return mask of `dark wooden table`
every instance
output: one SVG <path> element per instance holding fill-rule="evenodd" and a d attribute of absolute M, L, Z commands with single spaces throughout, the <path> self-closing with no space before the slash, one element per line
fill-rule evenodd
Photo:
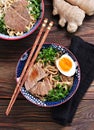
<path fill-rule="evenodd" d="M 42 108 L 37 106 L 27 101 L 20 93 L 15 103 L 9 116 L 5 116 L 5 112 L 8 104 L 15 88 L 16 84 L 15 75 L 15 71 L 17 63 L 18 60 L 25 50 L 32 46 L 37 35 L 40 27 L 39 27 L 37 31 L 36 31 L 31 35 L 26 38 L 16 41 L 7 41 L 0 39 L 0 130 L 94 130 L 94 82 L 92 83 L 80 104 L 78 108 L 71 126 L 67 127 L 64 127 L 54 122 L 54 121 L 51 116 L 51 113 L 49 108 Z M 57 16 L 52 16 L 52 11 L 53 7 L 52 6 L 52 2 L 49 0 L 45 0 L 45 17 L 49 18 L 49 21 L 52 20 L 54 21 L 54 25 L 48 37 L 47 38 L 46 42 L 53 42 L 62 43 L 64 46 L 69 47 L 72 34 L 70 34 L 66 31 L 66 27 L 62 29 L 62 28 L 58 26 L 58 21 L 59 17 Z M 87 15 L 82 25 L 75 34 L 79 36 L 85 40 L 94 44 L 94 16 L 89 17 Z"/>

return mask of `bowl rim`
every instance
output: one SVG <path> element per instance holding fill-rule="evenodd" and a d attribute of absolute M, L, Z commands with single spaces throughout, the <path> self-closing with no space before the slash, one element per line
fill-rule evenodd
<path fill-rule="evenodd" d="M 32 28 L 33 30 L 32 31 L 30 30 L 22 35 L 20 36 L 14 36 L 10 37 L 9 35 L 5 35 L 1 33 L 0 34 L 0 39 L 9 40 L 19 40 L 25 38 L 30 35 L 37 30 L 37 29 L 40 25 L 43 19 L 44 15 L 45 6 L 44 5 L 44 0 L 41 0 L 41 5 L 42 9 L 41 7 L 42 12 L 41 10 L 41 15 L 36 22 Z"/>
<path fill-rule="evenodd" d="M 66 49 L 72 56 L 76 61 L 78 66 L 79 72 L 80 72 L 79 75 L 80 73 L 79 78 L 76 88 L 70 96 L 65 100 L 64 101 L 59 103 L 60 104 L 54 104 L 50 106 L 51 105 L 45 105 L 47 106 L 43 105 L 37 104 L 31 101 L 23 94 L 21 90 L 20 91 L 21 93 L 25 98 L 26 99 L 30 102 L 38 106 L 43 107 L 51 108 L 52 107 L 58 106 L 65 103 L 70 99 L 73 97 L 73 94 L 74 96 L 79 87 L 81 79 L 81 71 L 79 63 L 75 55 L 67 48 L 61 44 L 60 43 L 52 42 L 46 42 L 42 45 L 49 44 L 47 45 L 52 44 L 57 46 L 61 46 L 61 47 Z M 15 74 L 16 72 L 15 78 L 17 83 L 18 82 L 17 79 L 17 71 L 18 65 L 22 56 L 23 56 L 25 52 L 28 52 L 31 48 L 31 47 L 27 49 L 20 57 L 17 63 Z M 21 89 L 22 89 L 22 88 L 21 87 Z"/>

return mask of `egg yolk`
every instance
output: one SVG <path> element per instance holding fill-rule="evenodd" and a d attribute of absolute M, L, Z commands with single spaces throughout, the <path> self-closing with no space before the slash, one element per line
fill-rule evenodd
<path fill-rule="evenodd" d="M 59 63 L 59 67 L 60 66 L 62 70 L 67 72 L 68 71 L 72 68 L 72 63 L 70 59 L 63 57 L 65 58 L 60 59 Z"/>

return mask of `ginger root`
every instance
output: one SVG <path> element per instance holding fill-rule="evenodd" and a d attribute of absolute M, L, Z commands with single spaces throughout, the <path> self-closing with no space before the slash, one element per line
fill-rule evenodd
<path fill-rule="evenodd" d="M 85 12 L 83 10 L 76 6 L 74 6 L 70 4 L 63 0 L 53 0 L 53 15 L 59 15 L 60 16 L 59 25 L 62 25 L 60 26 L 64 27 L 67 21 L 67 31 L 71 33 L 75 32 L 78 28 L 78 26 L 81 26 L 85 16 Z"/>
<path fill-rule="evenodd" d="M 86 14 L 90 16 L 94 14 L 94 0 L 65 0 L 70 3 L 71 3 L 71 4 L 79 7 L 83 10 L 84 10 Z"/>

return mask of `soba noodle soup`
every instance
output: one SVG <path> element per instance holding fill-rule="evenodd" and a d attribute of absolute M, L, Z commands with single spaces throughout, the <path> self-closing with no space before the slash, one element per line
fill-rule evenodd
<path fill-rule="evenodd" d="M 40 8 L 40 4 L 41 0 L 0 0 L 0 33 L 11 36 L 20 36 L 24 34 L 22 33 L 28 32 L 34 25 L 37 19 L 39 18 L 41 10 Z"/>
<path fill-rule="evenodd" d="M 73 84 L 73 75 L 72 77 L 68 77 L 61 74 L 57 68 L 56 65 L 56 59 L 58 59 L 62 54 L 62 52 L 55 49 L 51 47 L 47 47 L 49 48 L 43 48 L 40 52 L 33 67 L 31 69 L 28 75 L 28 77 L 25 83 L 25 87 L 27 91 L 28 91 L 33 95 L 37 97 L 41 100 L 46 101 L 56 101 L 63 98 L 67 96 Z"/>

